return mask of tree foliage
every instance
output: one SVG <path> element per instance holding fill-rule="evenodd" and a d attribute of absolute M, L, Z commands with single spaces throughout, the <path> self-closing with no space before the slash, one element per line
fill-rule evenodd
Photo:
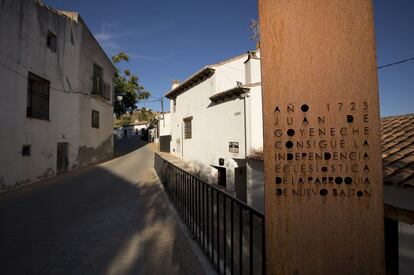
<path fill-rule="evenodd" d="M 249 30 L 250 28 L 251 34 L 250 39 L 256 42 L 256 43 L 260 43 L 260 33 L 259 22 L 257 20 L 253 19 L 252 18 L 249 26 Z"/>
<path fill-rule="evenodd" d="M 141 109 L 137 111 L 137 117 L 139 121 L 146 121 L 148 122 L 152 120 L 156 117 L 156 114 L 152 112 L 152 110 L 145 108 L 141 108 Z"/>
<path fill-rule="evenodd" d="M 121 71 L 121 69 L 117 68 L 114 77 L 115 92 L 114 105 L 114 112 L 115 116 L 119 119 L 123 114 L 128 113 L 132 114 L 136 107 L 136 103 L 139 101 L 148 99 L 151 95 L 148 91 L 145 91 L 143 86 L 139 84 L 139 80 L 137 76 L 132 74 L 128 69 Z M 118 64 L 122 62 L 129 62 L 129 57 L 125 52 L 121 52 L 116 55 L 112 57 L 113 63 Z"/>
<path fill-rule="evenodd" d="M 132 123 L 138 122 L 142 123 L 143 122 L 149 122 L 156 118 L 156 117 L 158 113 L 153 111 L 150 109 L 144 107 L 139 109 L 138 108 L 134 110 L 132 114 L 128 113 L 122 115 L 118 118 L 114 118 L 114 125 L 115 127 L 119 127 L 129 125 Z"/>

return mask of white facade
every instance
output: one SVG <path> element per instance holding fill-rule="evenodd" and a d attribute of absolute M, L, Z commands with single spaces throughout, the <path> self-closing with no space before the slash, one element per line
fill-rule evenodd
<path fill-rule="evenodd" d="M 166 113 L 158 115 L 158 122 L 159 136 L 169 136 L 171 133 L 171 126 L 170 128 L 171 122 L 171 113 Z"/>
<path fill-rule="evenodd" d="M 112 122 L 113 118 L 112 93 L 113 74 L 116 70 L 81 18 L 77 13 L 60 11 L 47 7 L 38 1 L 16 0 L 3 0 L 0 13 L 0 78 L 2 83 L 0 93 L 0 118 L 2 126 L 0 130 L 0 192 L 56 175 L 57 171 L 57 144 L 62 143 L 68 154 L 63 156 L 64 170 L 71 170 L 110 157 L 113 153 L 113 137 Z M 29 73 L 45 80 L 49 88 L 48 119 L 34 118 L 29 109 Z M 96 81 L 100 83 L 95 90 L 103 94 L 92 96 L 94 63 L 102 69 L 101 77 Z M 92 126 L 92 110 L 100 124 Z M 35 97 L 34 92 L 30 92 L 30 99 Z"/>
<path fill-rule="evenodd" d="M 143 124 L 139 125 L 131 125 L 123 126 L 114 130 L 114 134 L 119 138 L 127 137 L 130 136 L 134 136 L 139 135 L 137 136 L 142 136 L 142 130 L 147 128 L 147 126 L 146 124 Z"/>
<path fill-rule="evenodd" d="M 174 88 L 166 96 L 170 98 L 171 123 L 171 153 L 193 163 L 198 167 L 202 166 L 204 171 L 211 174 L 203 177 L 214 177 L 218 182 L 217 169 L 225 171 L 226 191 L 240 193 L 235 189 L 247 190 L 246 181 L 246 156 L 253 151 L 262 149 L 263 143 L 262 109 L 260 75 L 260 52 L 250 52 L 204 68 L 182 83 Z M 186 138 L 184 126 L 187 120 L 191 120 L 191 138 Z M 241 198 L 245 200 L 247 196 L 242 194 Z M 220 163 L 220 159 L 224 159 L 224 163 Z"/>

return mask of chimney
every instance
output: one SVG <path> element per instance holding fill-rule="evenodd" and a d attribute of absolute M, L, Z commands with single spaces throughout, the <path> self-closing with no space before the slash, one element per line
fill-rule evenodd
<path fill-rule="evenodd" d="M 178 86 L 180 85 L 180 81 L 178 80 L 173 80 L 172 82 L 172 86 L 171 90 L 173 90 Z"/>
<path fill-rule="evenodd" d="M 261 81 L 260 70 L 260 57 L 258 56 L 256 51 L 249 51 L 248 54 L 248 59 L 244 62 L 245 66 L 245 84 L 250 84 L 257 83 Z"/>

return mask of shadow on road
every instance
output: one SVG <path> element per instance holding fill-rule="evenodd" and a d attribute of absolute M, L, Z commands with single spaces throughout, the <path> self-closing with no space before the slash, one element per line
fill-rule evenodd
<path fill-rule="evenodd" d="M 129 137 L 124 137 L 120 138 L 114 137 L 114 157 L 118 157 L 126 154 L 136 150 L 146 145 L 147 143 L 146 141 L 142 140 L 141 141 L 141 136 L 127 136 Z"/>
<path fill-rule="evenodd" d="M 0 274 L 190 274 L 201 274 L 194 255 L 188 253 L 191 249 L 171 211 L 169 203 L 163 194 L 154 171 L 151 167 L 138 168 L 136 174 L 123 176 L 123 172 L 113 171 L 109 168 L 96 166 L 83 173 L 70 174 L 42 183 L 0 196 L 0 215 L 2 222 L 0 229 Z"/>

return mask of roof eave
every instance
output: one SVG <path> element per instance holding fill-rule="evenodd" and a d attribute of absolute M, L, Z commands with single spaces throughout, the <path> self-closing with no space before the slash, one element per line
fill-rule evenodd
<path fill-rule="evenodd" d="M 212 102 L 216 102 L 221 100 L 227 98 L 234 96 L 239 96 L 242 94 L 250 91 L 250 89 L 246 87 L 240 86 L 238 86 L 222 92 L 214 95 L 209 98 Z"/>
<path fill-rule="evenodd" d="M 187 79 L 178 86 L 165 94 L 165 97 L 170 98 L 174 98 L 180 94 L 183 93 L 188 90 L 209 78 L 215 73 L 215 69 L 208 67 L 204 67 L 189 78 Z"/>

